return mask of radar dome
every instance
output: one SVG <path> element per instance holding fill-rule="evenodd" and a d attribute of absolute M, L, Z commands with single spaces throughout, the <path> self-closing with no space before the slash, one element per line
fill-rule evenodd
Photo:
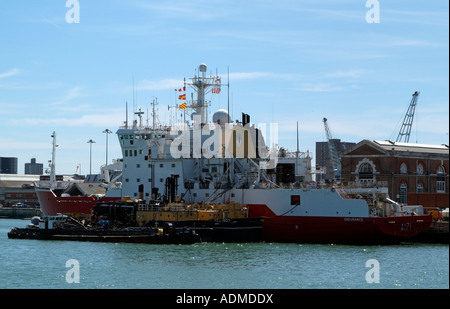
<path fill-rule="evenodd" d="M 230 121 L 230 117 L 227 111 L 223 109 L 218 109 L 213 115 L 213 121 L 214 123 L 218 123 L 222 124 L 225 123 L 229 123 Z"/>
<path fill-rule="evenodd" d="M 200 72 L 205 73 L 207 70 L 207 65 L 204 63 L 203 63 L 199 65 L 199 70 Z"/>

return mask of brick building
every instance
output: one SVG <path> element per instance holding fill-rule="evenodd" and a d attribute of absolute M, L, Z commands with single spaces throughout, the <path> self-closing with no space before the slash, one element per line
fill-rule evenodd
<path fill-rule="evenodd" d="M 449 207 L 449 145 L 431 145 L 385 141 L 375 141 L 363 140 L 341 154 L 342 170 L 341 180 L 343 185 L 356 186 L 379 186 L 387 187 L 391 198 L 401 203 L 412 205 L 418 204 L 427 207 Z"/>
<path fill-rule="evenodd" d="M 325 173 L 323 175 L 319 175 L 319 179 L 315 180 L 322 181 L 328 183 L 332 182 L 335 177 L 330 155 L 329 148 L 329 142 L 316 142 L 316 151 L 315 149 L 316 156 L 315 161 L 316 165 L 316 169 L 324 169 Z M 339 139 L 331 139 L 331 143 L 332 142 L 338 154 L 355 145 L 357 143 L 349 142 L 343 142 Z"/>
<path fill-rule="evenodd" d="M 39 176 L 35 175 L 22 175 L 0 174 L 0 203 L 4 206 L 11 206 L 19 202 L 32 206 L 32 207 L 38 204 L 38 199 L 35 193 L 33 182 L 39 181 Z"/>

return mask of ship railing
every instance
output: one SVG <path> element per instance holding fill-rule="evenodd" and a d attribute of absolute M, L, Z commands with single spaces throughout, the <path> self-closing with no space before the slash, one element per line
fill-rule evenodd
<path fill-rule="evenodd" d="M 342 199 L 352 199 L 352 198 L 349 194 L 345 188 L 341 187 L 336 187 L 335 189 L 337 193 L 341 196 Z"/>
<path fill-rule="evenodd" d="M 74 181 L 58 181 L 54 182 L 42 180 L 41 180 L 37 182 L 34 182 L 34 184 L 36 188 L 41 188 L 60 189 L 67 189 L 71 183 L 76 182 Z"/>
<path fill-rule="evenodd" d="M 297 158 L 298 155 L 298 158 L 311 158 L 312 153 L 308 151 L 306 152 L 296 152 L 278 151 L 278 157 L 283 158 Z"/>
<path fill-rule="evenodd" d="M 388 181 L 351 181 L 346 184 L 346 187 L 353 188 L 365 188 L 378 187 L 376 188 L 388 187 Z"/>
<path fill-rule="evenodd" d="M 163 205 L 151 203 L 149 204 L 143 203 L 138 205 L 137 210 L 138 211 L 143 211 L 141 212 L 148 211 L 155 211 L 153 212 L 160 211 L 171 211 L 169 212 L 185 211 L 190 210 L 190 208 L 191 207 L 184 205 L 186 204 L 175 204 Z M 191 210 L 195 210 L 193 209 L 191 209 Z"/>
<path fill-rule="evenodd" d="M 137 210 L 140 211 L 157 211 L 159 209 L 159 205 L 154 204 L 140 203 L 142 204 L 138 204 L 138 206 Z"/>
<path fill-rule="evenodd" d="M 142 131 L 170 131 L 172 127 L 171 126 L 161 125 L 156 126 L 153 128 L 152 126 L 136 125 L 126 125 L 124 126 L 119 126 L 119 129 L 129 130 Z"/>

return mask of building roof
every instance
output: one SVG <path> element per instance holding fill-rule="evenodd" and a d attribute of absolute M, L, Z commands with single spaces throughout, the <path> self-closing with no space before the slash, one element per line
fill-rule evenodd
<path fill-rule="evenodd" d="M 384 155 L 414 155 L 412 154 L 421 155 L 429 155 L 442 157 L 447 158 L 449 157 L 449 146 L 445 144 L 440 145 L 424 144 L 410 143 L 394 142 L 390 140 L 384 141 L 377 141 L 363 140 L 352 147 L 343 152 L 342 156 L 351 155 L 377 154 Z"/>
<path fill-rule="evenodd" d="M 398 142 L 394 142 L 390 140 L 385 141 L 372 141 L 385 150 L 402 151 L 418 152 L 435 153 L 449 154 L 449 145 L 444 144 L 438 145 L 428 144 L 408 143 Z"/>

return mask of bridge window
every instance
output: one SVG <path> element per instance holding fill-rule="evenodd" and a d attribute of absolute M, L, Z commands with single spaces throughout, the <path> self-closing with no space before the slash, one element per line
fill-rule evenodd
<path fill-rule="evenodd" d="M 291 195 L 291 205 L 300 205 L 300 195 Z"/>

